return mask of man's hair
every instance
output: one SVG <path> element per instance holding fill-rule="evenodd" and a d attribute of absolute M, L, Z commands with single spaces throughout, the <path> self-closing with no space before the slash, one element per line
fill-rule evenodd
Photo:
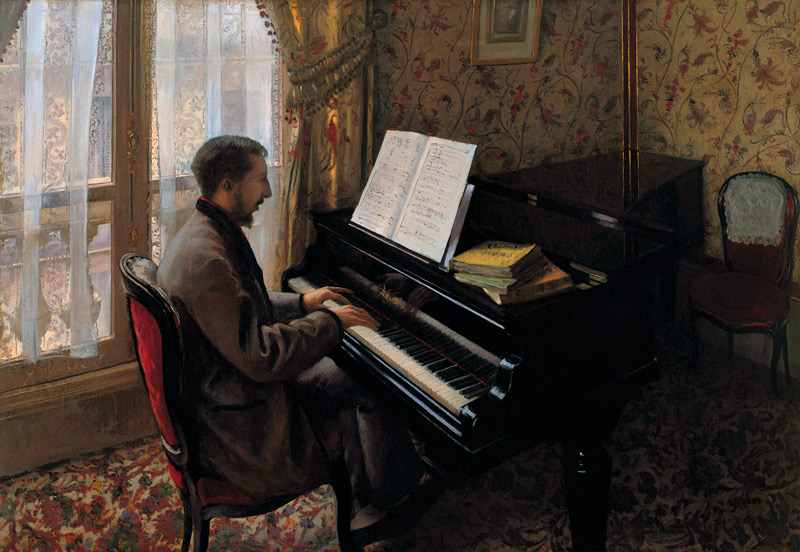
<path fill-rule="evenodd" d="M 221 135 L 210 139 L 203 144 L 196 153 L 192 162 L 191 168 L 201 192 L 204 196 L 209 198 L 214 194 L 222 180 L 227 177 L 236 182 L 240 181 L 252 168 L 250 155 L 259 155 L 263 157 L 267 156 L 267 149 L 258 142 L 248 137 L 232 135 Z"/>

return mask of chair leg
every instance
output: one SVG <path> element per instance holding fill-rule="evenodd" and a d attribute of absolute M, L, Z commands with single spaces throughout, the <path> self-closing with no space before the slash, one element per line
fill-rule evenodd
<path fill-rule="evenodd" d="M 731 332 L 727 332 L 728 344 L 728 359 L 731 360 L 733 359 L 733 352 L 734 334 Z"/>
<path fill-rule="evenodd" d="M 787 332 L 787 328 L 785 325 L 781 333 L 781 338 L 783 349 L 784 368 L 785 372 L 787 389 L 790 389 L 792 385 L 791 378 L 789 363 L 788 343 Z"/>
<path fill-rule="evenodd" d="M 336 497 L 336 515 L 337 533 L 341 551 L 348 552 L 354 549 L 351 540 L 350 528 L 352 501 L 352 491 L 349 472 L 342 454 L 340 456 L 334 463 L 332 467 L 332 479 L 331 483 Z"/>
<path fill-rule="evenodd" d="M 783 347 L 782 333 L 778 333 L 772 336 L 772 344 L 773 348 L 770 366 L 770 371 L 773 390 L 778 397 L 781 397 L 777 375 L 777 366 Z"/>
<path fill-rule="evenodd" d="M 695 310 L 691 309 L 690 312 L 690 318 L 689 323 L 690 327 L 691 351 L 691 357 L 688 366 L 688 371 L 694 371 L 697 365 L 698 349 L 698 338 L 696 330 L 696 324 L 698 317 Z"/>
<path fill-rule="evenodd" d="M 193 552 L 207 552 L 209 543 L 210 521 L 208 520 L 200 520 L 200 525 L 195 527 L 194 531 Z"/>
<path fill-rule="evenodd" d="M 183 514 L 184 518 L 183 529 L 183 537 L 181 549 L 181 552 L 189 552 L 192 538 L 192 530 L 193 526 L 191 513 L 189 507 L 188 499 L 183 501 Z"/>

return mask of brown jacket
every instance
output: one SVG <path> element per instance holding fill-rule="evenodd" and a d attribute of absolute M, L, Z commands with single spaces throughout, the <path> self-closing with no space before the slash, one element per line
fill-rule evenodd
<path fill-rule="evenodd" d="M 189 415 L 185 421 L 194 438 L 192 448 L 205 475 L 227 480 L 244 492 L 257 497 L 310 490 L 323 482 L 326 473 L 323 455 L 319 449 L 307 420 L 292 392 L 290 378 L 313 365 L 341 340 L 343 330 L 337 317 L 327 310 L 304 315 L 298 294 L 265 292 L 261 271 L 242 232 L 213 204 L 201 198 L 191 218 L 169 243 L 157 273 L 158 283 L 175 301 L 180 313 L 186 358 L 182 392 Z"/>

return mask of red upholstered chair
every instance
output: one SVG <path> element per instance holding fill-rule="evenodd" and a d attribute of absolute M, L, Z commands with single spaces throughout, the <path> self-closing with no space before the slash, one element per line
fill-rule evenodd
<path fill-rule="evenodd" d="M 208 547 L 210 520 L 216 517 L 246 517 L 265 514 L 279 508 L 299 495 L 281 495 L 262 501 L 255 501 L 222 481 L 196 475 L 196 462 L 190 453 L 191 436 L 185 430 L 180 394 L 183 357 L 179 316 L 171 301 L 155 283 L 156 266 L 149 258 L 129 253 L 120 259 L 119 267 L 121 271 L 139 363 L 149 395 L 151 406 L 159 428 L 170 474 L 181 495 L 184 511 L 184 528 L 182 552 L 188 552 L 193 535 L 194 551 L 206 551 Z M 331 482 L 336 496 L 338 537 L 343 550 L 350 547 L 350 489 L 349 476 L 342 458 L 331 466 Z"/>
<path fill-rule="evenodd" d="M 722 231 L 724 259 L 728 271 L 706 274 L 690 286 L 691 327 L 693 343 L 693 364 L 697 356 L 697 338 L 694 325 L 701 316 L 727 332 L 729 357 L 733 355 L 733 334 L 738 333 L 763 333 L 771 338 L 773 346 L 770 369 L 773 389 L 780 396 L 777 373 L 778 360 L 783 352 L 787 386 L 791 384 L 789 369 L 786 327 L 789 313 L 789 299 L 785 289 L 790 280 L 793 264 L 793 249 L 798 216 L 798 200 L 796 192 L 782 178 L 762 172 L 746 172 L 731 176 L 725 181 L 718 195 L 718 210 Z"/>

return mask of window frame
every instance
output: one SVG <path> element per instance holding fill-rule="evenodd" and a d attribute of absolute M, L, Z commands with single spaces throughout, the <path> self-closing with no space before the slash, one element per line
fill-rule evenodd
<path fill-rule="evenodd" d="M 44 356 L 35 361 L 25 360 L 12 361 L 1 364 L 0 393 L 12 391 L 35 385 L 53 382 L 69 377 L 100 370 L 135 360 L 136 356 L 131 336 L 127 303 L 117 266 L 118 260 L 125 252 L 149 254 L 149 240 L 147 198 L 150 186 L 147 148 L 140 145 L 150 143 L 150 98 L 146 48 L 148 33 L 152 32 L 147 23 L 147 10 L 152 8 L 152 0 L 141 2 L 129 2 L 115 0 L 114 41 L 112 141 L 112 162 L 111 183 L 89 184 L 89 202 L 111 201 L 111 334 L 98 340 L 98 356 L 90 358 L 75 358 L 60 354 Z M 3 198 L 0 203 L 3 212 L 12 212 L 17 202 L 21 205 L 21 198 Z"/>

